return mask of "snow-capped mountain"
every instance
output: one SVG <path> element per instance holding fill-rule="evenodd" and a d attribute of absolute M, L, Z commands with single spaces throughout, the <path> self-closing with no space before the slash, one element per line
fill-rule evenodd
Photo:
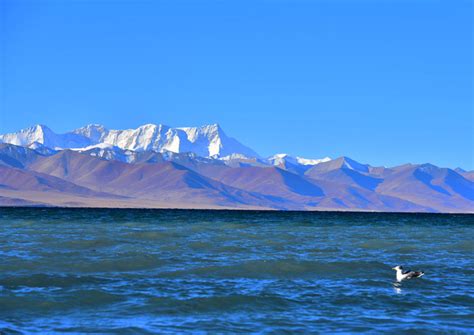
<path fill-rule="evenodd" d="M 37 143 L 47 148 L 60 150 L 65 149 L 77 149 L 88 150 L 96 148 L 115 147 L 125 150 L 138 151 L 148 151 L 165 152 L 169 151 L 177 153 L 186 152 L 191 152 L 203 157 L 221 157 L 238 154 L 250 157 L 259 157 L 256 152 L 232 138 L 227 136 L 218 124 L 207 125 L 200 127 L 192 127 L 172 128 L 164 125 L 146 124 L 135 129 L 119 130 L 110 130 L 101 125 L 92 124 L 64 134 L 57 134 L 44 125 L 38 125 L 9 134 L 0 135 L 0 143 L 8 143 L 23 146 L 28 146 Z"/>
<path fill-rule="evenodd" d="M 333 160 L 328 160 L 324 162 L 319 162 L 325 164 L 318 164 L 311 169 L 314 171 L 324 172 L 331 171 L 337 169 L 343 169 L 356 171 L 360 173 L 366 173 L 370 172 L 374 168 L 367 164 L 362 164 L 348 157 L 343 156 Z"/>
<path fill-rule="evenodd" d="M 331 160 L 329 157 L 327 157 L 320 159 L 308 159 L 300 157 L 294 157 L 287 154 L 281 153 L 283 154 L 277 154 L 270 157 L 266 159 L 267 163 L 270 165 L 276 166 L 283 169 L 299 174 L 304 174 L 308 170 L 314 166 Z"/>
<path fill-rule="evenodd" d="M 30 146 L 34 144 L 39 145 L 52 149 L 59 148 L 68 148 L 88 146 L 92 144 L 88 138 L 74 133 L 73 132 L 60 135 L 54 133 L 51 129 L 44 125 L 35 125 L 35 126 L 21 130 L 15 133 L 0 135 L 0 143 L 7 143 L 22 146 Z"/>
<path fill-rule="evenodd" d="M 41 125 L 13 134 L 0 136 L 0 141 L 9 141 L 19 144 L 0 143 L 0 205 L 29 205 L 131 207 L 145 207 L 222 208 L 251 208 L 309 210 L 362 210 L 442 212 L 474 212 L 474 182 L 469 178 L 470 172 L 437 167 L 431 164 L 406 164 L 394 167 L 376 167 L 358 162 L 348 157 L 312 160 L 280 154 L 264 159 L 235 152 L 221 157 L 222 153 L 239 149 L 242 145 L 227 145 L 228 138 L 222 135 L 221 130 L 213 131 L 212 127 L 166 129 L 162 126 L 144 126 L 134 130 L 114 131 L 95 125 L 82 128 L 68 134 L 58 135 Z M 185 139 L 187 147 L 171 145 L 174 133 L 179 140 Z M 60 150 L 67 145 L 71 146 L 71 150 Z M 184 152 L 167 151 L 166 147 Z M 186 151 L 182 148 L 191 149 L 201 153 Z M 165 135 L 160 139 L 160 130 Z"/>
<path fill-rule="evenodd" d="M 272 165 L 278 166 L 284 164 L 288 164 L 288 163 L 296 165 L 314 166 L 320 163 L 327 162 L 331 160 L 331 158 L 327 157 L 320 159 L 309 159 L 303 158 L 298 156 L 294 157 L 284 153 L 280 154 L 276 154 L 266 159 Z"/>

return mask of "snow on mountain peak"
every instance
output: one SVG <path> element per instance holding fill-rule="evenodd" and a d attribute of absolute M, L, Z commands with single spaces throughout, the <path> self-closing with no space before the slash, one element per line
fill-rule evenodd
<path fill-rule="evenodd" d="M 22 146 L 27 146 L 35 142 L 45 145 L 48 143 L 54 142 L 53 135 L 52 137 L 53 133 L 47 126 L 40 124 L 23 129 L 15 133 L 0 135 L 0 142 L 12 144 Z"/>
<path fill-rule="evenodd" d="M 316 165 L 320 163 L 326 162 L 331 160 L 331 158 L 327 157 L 320 159 L 308 159 L 300 157 L 299 156 L 295 157 L 289 155 L 285 153 L 279 153 L 267 158 L 267 161 L 271 164 L 276 166 L 288 163 L 296 165 L 300 165 L 311 166 Z"/>
<path fill-rule="evenodd" d="M 289 154 L 283 153 L 279 153 L 267 158 L 267 162 L 272 165 L 277 166 L 282 165 L 288 162 L 293 164 L 297 164 L 297 162 L 295 158 L 288 155 Z"/>
<path fill-rule="evenodd" d="M 284 153 L 278 153 L 280 154 L 276 154 L 271 157 L 271 158 L 280 159 L 288 157 L 291 157 L 288 154 Z"/>
<path fill-rule="evenodd" d="M 72 133 L 84 136 L 88 138 L 93 142 L 99 142 L 102 137 L 106 133 L 109 131 L 102 125 L 98 124 L 90 124 L 83 127 L 73 130 Z"/>
<path fill-rule="evenodd" d="M 327 162 L 331 160 L 331 158 L 330 157 L 326 157 L 319 159 L 308 159 L 300 157 L 297 156 L 296 159 L 297 160 L 299 164 L 306 165 L 318 165 L 316 164 Z"/>
<path fill-rule="evenodd" d="M 236 140 L 227 136 L 217 123 L 198 127 L 185 127 L 173 128 L 159 124 L 145 124 L 135 129 L 117 130 L 110 130 L 99 124 L 90 124 L 64 134 L 56 134 L 45 126 L 39 125 L 22 130 L 16 133 L 0 135 L 0 142 L 10 143 L 22 146 L 27 146 L 36 142 L 53 149 L 80 149 L 91 148 L 102 143 L 103 147 L 111 146 L 126 150 L 139 151 L 156 151 L 160 152 L 169 151 L 178 153 L 185 152 L 191 152 L 204 157 L 221 157 L 233 154 L 240 154 L 253 157 L 259 157 L 256 153 Z"/>
<path fill-rule="evenodd" d="M 253 158 L 254 157 L 248 157 L 244 155 L 236 153 L 229 155 L 218 158 L 223 161 L 240 160 L 249 160 Z"/>

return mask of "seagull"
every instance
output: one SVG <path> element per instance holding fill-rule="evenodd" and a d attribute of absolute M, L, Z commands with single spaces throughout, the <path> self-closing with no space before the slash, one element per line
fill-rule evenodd
<path fill-rule="evenodd" d="M 401 281 L 410 279 L 414 278 L 418 278 L 424 275 L 424 272 L 422 271 L 410 271 L 412 270 L 403 271 L 403 267 L 399 265 L 391 269 L 396 270 L 396 278 L 397 282 L 401 282 Z"/>

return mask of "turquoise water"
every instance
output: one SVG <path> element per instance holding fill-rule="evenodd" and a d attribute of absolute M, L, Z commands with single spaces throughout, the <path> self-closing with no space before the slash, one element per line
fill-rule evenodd
<path fill-rule="evenodd" d="M 401 333 L 473 333 L 474 319 L 474 216 L 457 215 L 342 213 L 256 212 L 160 210 L 25 209 L 0 209 L 0 333 L 150 334 L 155 333 Z M 425 277 L 404 283 L 399 287 L 393 285 L 395 272 L 390 269 L 397 264 L 426 271 Z"/>

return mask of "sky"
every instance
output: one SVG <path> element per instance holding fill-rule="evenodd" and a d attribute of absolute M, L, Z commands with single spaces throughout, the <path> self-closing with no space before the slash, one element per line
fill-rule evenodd
<path fill-rule="evenodd" d="M 431 163 L 441 166 L 474 170 L 473 2 L 458 0 L 344 0 L 161 1 L 93 1 L 1 0 L 0 8 L 0 133 L 12 132 L 40 123 L 60 133 L 92 123 L 100 123 L 111 129 L 134 128 L 145 123 L 159 123 L 171 126 L 194 126 L 218 122 L 226 133 L 251 147 L 263 156 L 284 152 L 309 158 L 348 156 L 363 163 L 391 166 L 407 163 Z"/>

